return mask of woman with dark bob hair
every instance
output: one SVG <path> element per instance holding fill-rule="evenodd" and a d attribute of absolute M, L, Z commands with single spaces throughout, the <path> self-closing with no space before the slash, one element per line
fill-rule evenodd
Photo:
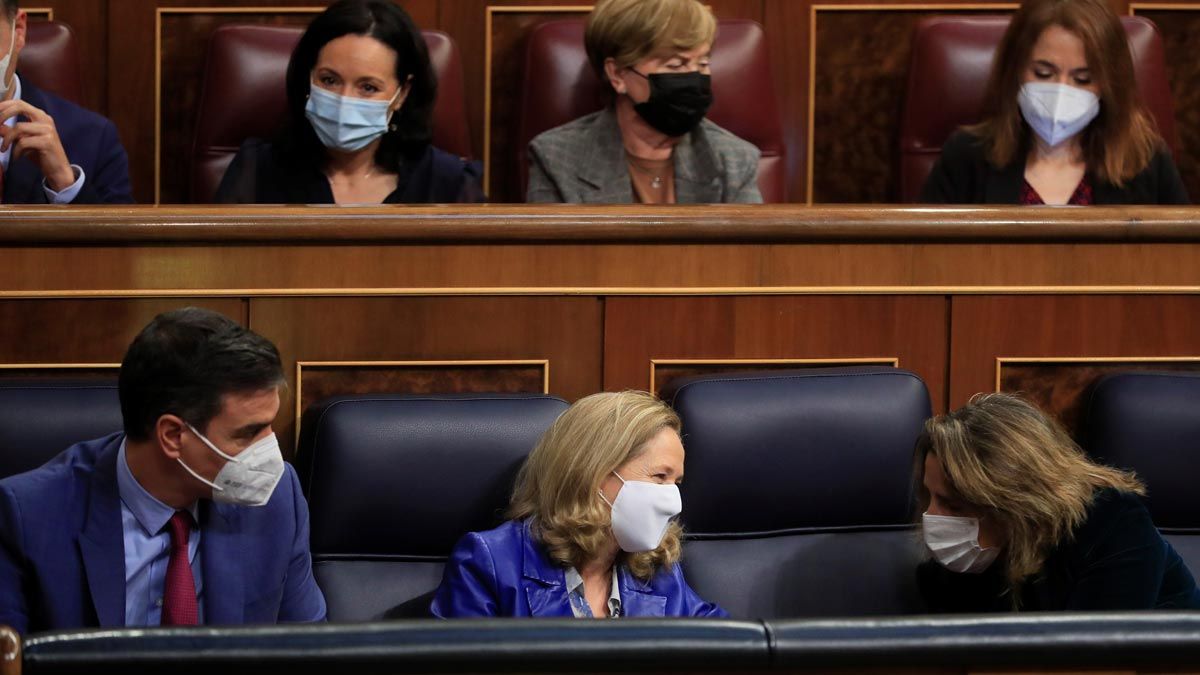
<path fill-rule="evenodd" d="M 438 88 L 423 35 L 406 12 L 388 0 L 339 0 L 315 18 L 305 31 L 290 59 L 286 79 L 288 114 L 285 126 L 272 143 L 252 138 L 242 146 L 223 178 L 215 199 L 219 203 L 293 203 L 352 204 L 482 202 L 483 197 L 476 165 L 431 146 L 431 116 Z"/>
<path fill-rule="evenodd" d="M 1132 473 L 1093 463 L 1058 423 L 1020 396 L 996 393 L 976 396 L 966 406 L 928 421 L 915 451 L 915 483 L 923 510 L 922 531 L 931 559 L 918 567 L 918 584 L 931 610 L 969 612 L 1074 610 L 1200 609 L 1200 591 L 1182 558 L 1159 533 L 1140 498 L 1147 490 Z"/>
<path fill-rule="evenodd" d="M 922 191 L 920 201 L 925 203 L 1056 204 L 1187 204 L 1188 198 L 1177 169 L 1138 94 L 1126 31 L 1107 0 L 1024 0 L 998 46 L 985 94 L 983 122 L 961 129 L 948 140 Z"/>

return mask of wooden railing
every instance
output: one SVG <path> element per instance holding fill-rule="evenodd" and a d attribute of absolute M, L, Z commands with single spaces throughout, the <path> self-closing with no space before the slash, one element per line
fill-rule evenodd
<path fill-rule="evenodd" d="M 483 205 L 470 207 L 4 208 L 0 219 L 0 374 L 40 377 L 114 372 L 131 338 L 158 312 L 193 303 L 226 313 L 277 342 L 291 380 L 280 422 L 281 438 L 294 438 L 296 416 L 306 405 L 328 394 L 392 391 L 546 390 L 573 399 L 603 389 L 660 389 L 673 377 L 702 372 L 875 362 L 914 370 L 928 383 L 936 411 L 956 406 L 978 391 L 1022 388 L 1069 421 L 1084 387 L 1106 371 L 1128 368 L 1200 369 L 1200 208 L 1152 207 L 1040 208 L 916 208 L 761 206 L 632 207 Z"/>

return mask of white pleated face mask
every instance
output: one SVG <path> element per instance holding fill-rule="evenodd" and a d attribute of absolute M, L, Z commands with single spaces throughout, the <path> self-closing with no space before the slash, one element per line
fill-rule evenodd
<path fill-rule="evenodd" d="M 926 545 L 937 562 L 953 572 L 966 573 L 980 573 L 987 569 L 998 556 L 999 551 L 997 547 L 981 548 L 978 541 L 979 523 L 977 518 L 933 515 L 926 513 L 923 517 L 923 534 Z"/>
<path fill-rule="evenodd" d="M 10 45 L 7 54 L 2 58 L 0 58 L 0 100 L 7 97 L 12 86 L 11 82 L 5 79 L 9 68 L 15 47 L 15 25 L 10 26 Z"/>
<path fill-rule="evenodd" d="M 611 526 L 619 547 L 625 552 L 636 553 L 652 551 L 659 546 L 671 520 L 681 512 L 682 506 L 680 492 L 676 484 L 660 484 L 641 481 L 627 481 L 614 471 L 611 473 L 624 483 L 617 496 L 610 504 L 601 492 L 600 497 L 611 506 Z"/>
<path fill-rule="evenodd" d="M 223 452 L 191 425 L 187 424 L 192 433 L 215 453 L 228 461 L 218 473 L 214 482 L 202 477 L 179 458 L 176 459 L 184 469 L 196 479 L 213 488 L 213 501 L 245 506 L 261 506 L 268 503 L 285 470 L 277 438 L 273 432 L 248 447 L 235 457 Z"/>
<path fill-rule="evenodd" d="M 1055 146 L 1075 136 L 1084 130 L 1100 112 L 1100 100 L 1094 93 L 1064 84 L 1044 82 L 1028 82 L 1021 87 L 1018 97 L 1018 103 L 1024 118 L 1034 132 L 1048 145 Z"/>

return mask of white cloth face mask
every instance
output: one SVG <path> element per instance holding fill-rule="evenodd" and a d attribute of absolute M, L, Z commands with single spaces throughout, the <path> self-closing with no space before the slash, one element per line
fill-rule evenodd
<path fill-rule="evenodd" d="M 6 55 L 0 61 L 0 100 L 6 99 L 12 86 L 10 81 L 4 79 L 7 75 L 15 46 L 15 26 L 10 26 L 10 32 L 11 36 L 9 49 Z"/>
<path fill-rule="evenodd" d="M 269 501 L 285 470 L 284 464 L 276 435 L 272 433 L 255 442 L 235 457 L 224 453 L 191 425 L 187 424 L 188 429 L 215 453 L 227 461 L 212 482 L 202 477 L 179 458 L 177 460 L 184 469 L 195 478 L 213 488 L 213 501 L 245 506 L 263 506 Z"/>
<path fill-rule="evenodd" d="M 979 523 L 977 518 L 933 515 L 926 513 L 923 517 L 923 534 L 926 545 L 937 562 L 951 571 L 961 573 L 980 573 L 987 569 L 998 556 L 999 548 L 995 547 L 981 548 L 978 541 Z"/>
<path fill-rule="evenodd" d="M 681 494 L 676 484 L 660 484 L 641 481 L 627 481 L 614 471 L 612 473 L 624 484 L 611 503 L 600 492 L 600 497 L 611 506 L 611 526 L 619 547 L 625 552 L 636 553 L 652 551 L 660 545 L 672 519 L 682 511 Z"/>
<path fill-rule="evenodd" d="M 1025 120 L 1037 135 L 1050 146 L 1056 146 L 1082 132 L 1100 112 L 1100 100 L 1094 93 L 1064 84 L 1044 82 L 1028 82 L 1021 87 L 1018 97 L 1018 103 Z"/>

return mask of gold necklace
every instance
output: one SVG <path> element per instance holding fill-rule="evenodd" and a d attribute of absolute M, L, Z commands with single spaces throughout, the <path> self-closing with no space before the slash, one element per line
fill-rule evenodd
<path fill-rule="evenodd" d="M 661 175 L 646 167 L 639 163 L 645 161 L 626 150 L 625 152 L 627 159 L 627 164 L 644 175 L 651 177 L 651 187 L 654 189 L 660 189 L 665 185 Z M 663 166 L 667 165 L 664 162 Z"/>

